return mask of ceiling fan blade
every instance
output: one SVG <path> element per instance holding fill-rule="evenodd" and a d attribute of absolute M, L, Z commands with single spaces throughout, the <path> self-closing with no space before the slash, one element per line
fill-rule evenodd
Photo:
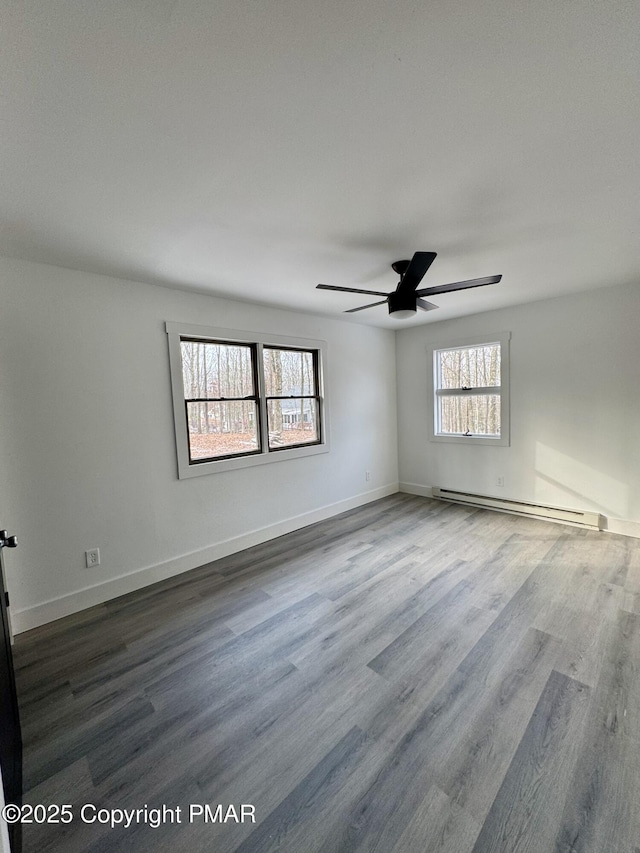
<path fill-rule="evenodd" d="M 414 291 L 418 286 L 429 268 L 437 256 L 436 252 L 416 252 L 410 262 L 405 272 L 402 277 L 397 289 L 398 292 L 405 292 Z"/>
<path fill-rule="evenodd" d="M 423 289 L 415 292 L 419 296 L 426 296 L 482 286 L 498 283 L 501 279 L 503 275 L 497 275 L 447 284 Z"/>
<path fill-rule="evenodd" d="M 380 301 L 372 303 L 352 309 L 350 309 L 342 313 L 352 313 L 387 303 L 387 299 L 385 299 Z"/>
<path fill-rule="evenodd" d="M 426 311 L 430 310 L 437 309 L 439 306 L 420 298 L 416 298 L 416 306 Z"/>
<path fill-rule="evenodd" d="M 322 284 L 318 284 L 315 289 L 321 289 L 344 292 L 359 293 L 374 295 L 385 296 L 385 298 L 388 294 L 383 292 L 371 290 L 328 285 Z"/>

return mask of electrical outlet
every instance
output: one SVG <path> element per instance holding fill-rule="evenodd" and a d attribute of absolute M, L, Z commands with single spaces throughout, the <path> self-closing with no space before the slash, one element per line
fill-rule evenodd
<path fill-rule="evenodd" d="M 99 548 L 96 548 L 85 551 L 86 565 L 87 568 L 92 568 L 100 565 L 100 553 Z"/>
<path fill-rule="evenodd" d="M 370 480 L 370 473 L 371 472 L 367 471 L 365 473 L 365 479 L 368 483 Z"/>
<path fill-rule="evenodd" d="M 497 476 L 496 481 L 496 485 L 499 487 L 504 487 L 505 483 L 505 479 L 504 476 Z"/>

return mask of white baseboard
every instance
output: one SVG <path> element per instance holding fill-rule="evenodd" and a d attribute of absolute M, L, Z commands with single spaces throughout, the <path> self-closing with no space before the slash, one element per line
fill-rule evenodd
<path fill-rule="evenodd" d="M 401 482 L 399 485 L 399 491 L 405 493 L 426 497 L 431 498 L 433 497 L 431 486 L 427 486 L 411 483 Z"/>
<path fill-rule="evenodd" d="M 321 508 L 210 546 L 103 582 L 12 613 L 12 628 L 14 633 L 20 633 L 99 604 L 201 566 L 221 558 L 302 528 L 398 492 L 399 483 L 392 483 Z"/>
<path fill-rule="evenodd" d="M 629 520 L 605 517 L 605 526 L 602 528 L 608 532 L 635 538 L 640 538 L 640 523 Z"/>

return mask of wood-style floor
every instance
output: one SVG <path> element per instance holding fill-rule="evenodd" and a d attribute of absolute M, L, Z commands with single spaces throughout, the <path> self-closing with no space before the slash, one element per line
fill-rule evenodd
<path fill-rule="evenodd" d="M 237 851 L 446 853 L 640 853 L 640 541 L 404 495 L 395 495 L 18 637 L 15 652 L 25 751 L 26 801 L 73 805 L 75 817 L 70 825 L 24 826 L 25 851 Z M 115 829 L 79 819 L 84 803 L 111 809 L 182 806 L 181 823 Z M 188 823 L 188 805 L 255 805 L 256 823 Z"/>

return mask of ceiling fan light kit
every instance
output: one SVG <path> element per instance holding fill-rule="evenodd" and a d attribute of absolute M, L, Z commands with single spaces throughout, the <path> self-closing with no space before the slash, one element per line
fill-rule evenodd
<path fill-rule="evenodd" d="M 503 276 L 498 275 L 457 282 L 418 290 L 418 286 L 438 254 L 431 252 L 416 252 L 411 260 L 400 260 L 391 264 L 392 269 L 401 277 L 396 290 L 389 294 L 379 291 L 320 284 L 316 288 L 345 292 L 369 294 L 386 297 L 384 299 L 345 311 L 344 313 L 352 313 L 387 303 L 390 315 L 397 319 L 409 319 L 416 316 L 418 308 L 426 311 L 435 309 L 439 306 L 420 298 L 434 294 L 450 292 L 498 283 Z"/>
<path fill-rule="evenodd" d="M 417 301 L 413 293 L 392 292 L 389 296 L 387 301 L 389 314 L 398 319 L 409 319 L 417 315 Z"/>

